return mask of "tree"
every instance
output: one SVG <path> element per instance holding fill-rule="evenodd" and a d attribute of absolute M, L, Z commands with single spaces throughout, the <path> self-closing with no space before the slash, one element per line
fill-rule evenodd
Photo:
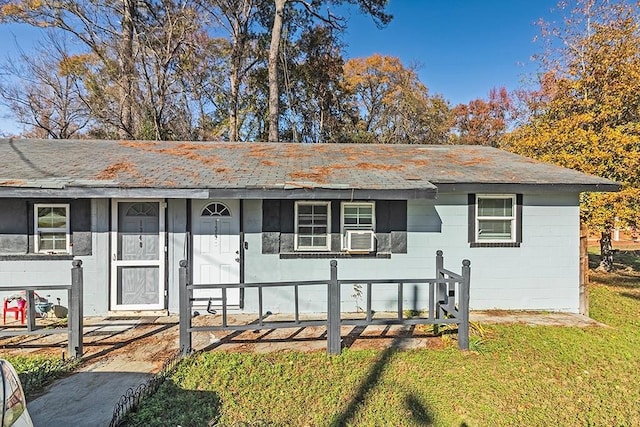
<path fill-rule="evenodd" d="M 414 68 L 405 68 L 398 58 L 376 54 L 369 57 L 351 59 L 344 65 L 344 80 L 347 93 L 351 95 L 353 122 L 351 133 L 354 142 L 405 143 L 428 143 L 437 144 L 446 143 L 451 125 L 448 103 L 440 96 L 430 96 L 428 90 L 419 80 Z"/>
<path fill-rule="evenodd" d="M 19 57 L 9 61 L 0 68 L 4 78 L 0 86 L 0 99 L 13 113 L 18 121 L 29 127 L 31 136 L 43 138 L 64 139 L 77 137 L 90 121 L 88 111 L 82 100 L 81 90 L 77 83 L 78 77 L 68 70 L 66 66 L 70 56 L 64 39 L 60 40 L 52 33 L 48 33 L 47 44 L 40 44 L 34 54 L 29 55 L 20 49 Z"/>
<path fill-rule="evenodd" d="M 274 7 L 268 61 L 269 105 L 269 142 L 275 142 L 279 141 L 279 101 L 280 97 L 278 71 L 278 62 L 283 25 L 285 18 L 287 4 L 292 8 L 297 8 L 299 12 L 303 14 L 310 19 L 318 20 L 324 24 L 338 30 L 344 28 L 344 19 L 333 14 L 327 9 L 326 14 L 321 13 L 322 4 L 347 4 L 356 5 L 364 12 L 372 16 L 378 25 L 386 25 L 393 17 L 384 11 L 388 0 L 323 0 L 308 2 L 301 0 L 273 0 Z"/>
<path fill-rule="evenodd" d="M 191 2 L 125 0 L 118 2 L 99 0 L 88 2 L 46 0 L 35 2 L 28 0 L 0 0 L 0 22 L 20 22 L 64 32 L 80 43 L 73 62 L 86 92 L 85 102 L 95 122 L 102 129 L 94 129 L 100 136 L 115 133 L 122 138 L 144 138 L 159 139 L 182 138 L 189 136 L 191 131 L 178 128 L 186 122 L 190 127 L 194 119 L 183 115 L 185 100 L 179 85 L 182 70 L 181 61 L 193 54 L 195 37 L 199 29 L 199 20 L 195 16 L 195 5 Z"/>
<path fill-rule="evenodd" d="M 318 25 L 304 31 L 295 43 L 284 42 L 281 48 L 281 58 L 284 94 L 281 121 L 284 127 L 280 133 L 280 139 L 306 143 L 335 142 L 339 140 L 344 128 L 346 115 L 343 107 L 348 96 L 344 93 L 342 82 L 344 61 L 341 53 L 342 46 L 337 37 L 337 32 L 326 26 Z"/>
<path fill-rule="evenodd" d="M 522 154 L 614 180 L 623 184 L 623 190 L 616 194 L 597 194 L 583 195 L 582 217 L 591 228 L 601 230 L 602 268 L 609 270 L 613 269 L 610 242 L 611 232 L 615 225 L 637 227 L 640 223 L 640 212 L 637 198 L 640 192 L 640 55 L 640 30 L 637 5 L 621 2 L 586 0 L 579 2 L 566 16 L 562 26 L 550 30 L 543 26 L 543 35 L 549 39 L 550 48 L 541 57 L 542 68 L 540 89 L 529 98 L 532 112 L 525 123 L 508 136 L 505 147 Z"/>
<path fill-rule="evenodd" d="M 452 111 L 454 119 L 455 142 L 462 144 L 498 146 L 503 136 L 507 131 L 509 122 L 513 109 L 511 98 L 505 87 L 490 89 L 488 100 L 480 99 L 471 100 L 468 104 L 459 104 Z"/>
<path fill-rule="evenodd" d="M 256 51 L 256 37 L 255 28 L 258 24 L 259 18 L 258 10 L 266 5 L 268 0 L 202 0 L 201 4 L 214 20 L 215 24 L 229 35 L 228 48 L 228 55 L 229 59 L 228 70 L 229 91 L 228 98 L 228 138 L 232 141 L 237 141 L 241 139 L 240 133 L 241 123 L 241 89 L 247 78 L 250 71 L 259 62 L 259 56 Z"/>

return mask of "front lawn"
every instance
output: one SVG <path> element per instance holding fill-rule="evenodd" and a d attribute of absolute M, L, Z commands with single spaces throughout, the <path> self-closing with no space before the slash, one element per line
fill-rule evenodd
<path fill-rule="evenodd" d="M 329 357 L 323 352 L 312 353 L 286 352 L 262 354 L 215 352 L 200 354 L 185 361 L 154 397 L 149 399 L 129 419 L 129 426 L 205 426 L 209 424 L 235 424 L 308 426 L 377 425 L 412 426 L 547 426 L 552 425 L 583 426 L 640 426 L 640 275 L 634 271 L 611 275 L 593 275 L 590 290 L 591 316 L 610 327 L 575 328 L 483 325 L 486 333 L 481 346 L 482 352 L 459 352 L 452 341 L 445 349 L 401 351 L 346 350 L 339 357 Z"/>

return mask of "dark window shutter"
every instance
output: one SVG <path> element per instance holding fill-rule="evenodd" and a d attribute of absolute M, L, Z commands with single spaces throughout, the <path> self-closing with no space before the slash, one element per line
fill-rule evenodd
<path fill-rule="evenodd" d="M 341 229 L 340 225 L 341 223 L 341 205 L 340 201 L 336 200 L 332 200 L 330 205 L 331 215 L 331 233 L 334 234 L 340 235 Z"/>
<path fill-rule="evenodd" d="M 380 200 L 375 202 L 376 222 L 376 233 L 389 233 L 393 231 L 407 231 L 407 202 L 403 200 Z"/>
<path fill-rule="evenodd" d="M 517 194 L 516 197 L 516 243 L 522 243 L 522 235 L 523 227 L 522 220 L 523 216 L 522 212 L 523 200 L 523 194 Z"/>
<path fill-rule="evenodd" d="M 262 232 L 280 232 L 280 200 L 263 200 L 262 207 Z"/>
<path fill-rule="evenodd" d="M 376 214 L 376 236 L 378 237 L 377 248 L 378 252 L 407 253 L 407 201 L 401 200 L 380 200 L 376 202 L 375 210 Z"/>
<path fill-rule="evenodd" d="M 468 242 L 471 243 L 475 242 L 475 238 L 476 229 L 475 231 L 476 217 L 476 194 L 468 194 Z"/>
<path fill-rule="evenodd" d="M 92 254 L 91 223 L 91 202 L 87 199 L 80 199 L 78 200 L 72 200 L 70 203 L 69 213 L 70 217 L 70 225 L 72 236 L 73 250 L 72 248 L 73 255 L 87 256 Z"/>
<path fill-rule="evenodd" d="M 263 200 L 262 207 L 262 254 L 278 254 L 280 251 L 280 200 Z"/>
<path fill-rule="evenodd" d="M 294 233 L 295 221 L 294 217 L 295 213 L 294 201 L 288 200 L 280 200 L 280 227 L 279 231 L 282 233 Z"/>
<path fill-rule="evenodd" d="M 2 208 L 0 211 L 0 250 L 4 253 L 26 253 L 28 249 L 29 231 L 29 223 L 28 205 L 24 200 L 18 199 L 1 199 L 0 204 Z"/>

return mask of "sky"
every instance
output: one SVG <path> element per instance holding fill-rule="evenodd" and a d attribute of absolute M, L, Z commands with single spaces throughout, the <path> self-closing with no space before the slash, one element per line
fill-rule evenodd
<path fill-rule="evenodd" d="M 555 15 L 551 12 L 556 8 L 557 0 L 390 0 L 388 10 L 394 17 L 390 24 L 382 29 L 377 28 L 371 17 L 362 14 L 354 7 L 346 8 L 344 12 L 348 19 L 348 25 L 344 40 L 346 47 L 346 58 L 365 57 L 376 53 L 399 57 L 405 66 L 417 66 L 419 78 L 428 87 L 431 94 L 440 94 L 453 106 L 479 98 L 486 98 L 491 88 L 503 86 L 510 90 L 522 87 L 527 78 L 536 72 L 536 65 L 531 59 L 532 55 L 541 51 L 542 45 L 533 41 L 540 29 L 534 24 L 541 18 L 551 20 Z M 15 52 L 16 40 L 22 49 L 30 49 L 38 38 L 33 31 L 24 26 L 0 25 L 0 55 L 4 57 Z M 18 132 L 19 126 L 7 117 L 7 111 L 0 108 L 0 135 Z"/>
<path fill-rule="evenodd" d="M 536 64 L 531 61 L 531 56 L 541 51 L 541 43 L 534 43 L 535 36 L 539 34 L 538 19 L 552 20 L 555 16 L 551 11 L 556 10 L 557 0 L 390 0 L 389 11 L 395 18 L 382 30 L 377 29 L 371 18 L 360 14 L 352 8 L 345 40 L 347 44 L 347 57 L 364 57 L 377 53 L 399 57 L 405 66 L 417 64 L 420 79 L 432 93 L 440 94 L 454 105 L 479 98 L 486 98 L 491 88 L 504 86 L 511 90 L 521 87 L 527 76 L 537 72 Z"/>

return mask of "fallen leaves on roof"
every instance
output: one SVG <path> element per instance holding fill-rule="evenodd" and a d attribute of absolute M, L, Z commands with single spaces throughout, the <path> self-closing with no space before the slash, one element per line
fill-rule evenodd
<path fill-rule="evenodd" d="M 404 168 L 404 165 L 400 164 L 386 164 L 376 163 L 362 162 L 355 165 L 355 168 L 362 170 L 400 170 Z"/>
<path fill-rule="evenodd" d="M 6 180 L 8 181 L 4 181 L 0 182 L 1 187 L 2 186 L 6 186 L 10 187 L 15 186 L 24 186 L 26 183 L 26 181 L 22 180 Z"/>
<path fill-rule="evenodd" d="M 133 176 L 138 177 L 140 176 L 139 172 L 138 172 L 134 163 L 127 161 L 120 161 L 110 165 L 96 175 L 96 179 L 101 180 L 109 180 L 114 179 L 121 174 L 126 173 Z"/>

